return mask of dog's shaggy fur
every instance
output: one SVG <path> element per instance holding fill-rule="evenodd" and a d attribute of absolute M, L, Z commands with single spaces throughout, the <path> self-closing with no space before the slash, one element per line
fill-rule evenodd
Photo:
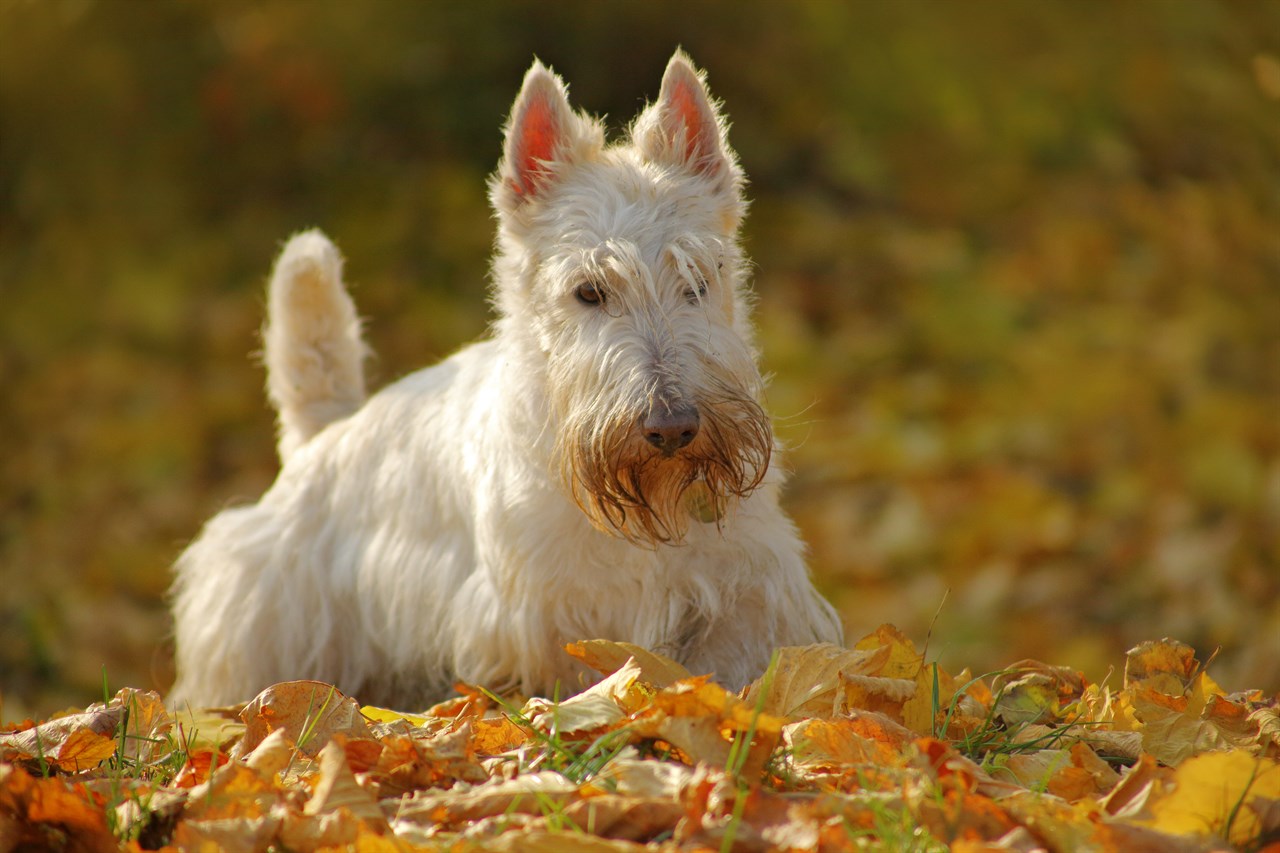
<path fill-rule="evenodd" d="M 725 123 L 691 62 L 678 51 L 667 67 L 658 100 L 640 113 L 624 142 L 606 146 L 601 123 L 571 110 L 563 82 L 535 61 L 512 108 L 501 165 L 489 189 L 500 222 L 493 276 L 497 319 L 491 336 L 364 399 L 360 322 L 342 283 L 340 255 L 319 231 L 290 240 L 274 267 L 265 337 L 269 397 L 278 410 L 282 473 L 260 502 L 216 515 L 178 561 L 173 593 L 179 677 L 172 698 L 198 705 L 243 700 L 274 681 L 305 677 L 329 681 L 364 701 L 407 707 L 438 699 L 458 680 L 534 693 L 577 688 L 582 673 L 561 647 L 568 641 L 599 637 L 628 641 L 669 655 L 736 688 L 762 671 L 776 646 L 842 640 L 839 620 L 810 583 L 796 531 L 777 503 L 781 480 L 752 339 L 744 259 L 736 236 L 746 208 L 741 170 L 725 138 Z"/>

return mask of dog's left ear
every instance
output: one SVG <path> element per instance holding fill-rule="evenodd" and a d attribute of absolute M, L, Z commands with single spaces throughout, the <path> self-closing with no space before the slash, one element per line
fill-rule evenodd
<path fill-rule="evenodd" d="M 638 117 L 632 130 L 633 141 L 651 161 L 686 167 L 717 182 L 722 189 L 736 191 L 741 182 L 739 167 L 726 139 L 727 126 L 707 90 L 703 74 L 697 70 L 683 50 L 677 50 L 667 65 L 658 100 Z"/>

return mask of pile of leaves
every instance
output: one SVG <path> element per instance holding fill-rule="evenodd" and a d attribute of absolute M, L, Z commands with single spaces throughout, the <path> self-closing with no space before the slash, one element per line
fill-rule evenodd
<path fill-rule="evenodd" d="M 738 696 L 660 656 L 623 644 L 595 641 L 569 645 L 567 651 L 604 676 L 597 684 L 564 701 L 505 698 L 462 684 L 457 697 L 416 715 L 363 706 L 319 681 L 277 684 L 241 707 L 171 713 L 156 694 L 126 688 L 102 704 L 36 724 L 30 720 L 0 735 L 0 849 L 271 849 L 620 851 L 637 850 L 1114 850 L 1133 851 L 1280 850 L 1280 698 L 1255 691 L 1227 695 L 1208 675 L 1189 647 L 1168 639 L 1132 649 L 1119 689 L 1093 684 L 1072 670 L 1028 660 L 981 677 L 943 672 L 889 625 L 847 649 L 823 645 L 779 650 L 766 674 Z"/>

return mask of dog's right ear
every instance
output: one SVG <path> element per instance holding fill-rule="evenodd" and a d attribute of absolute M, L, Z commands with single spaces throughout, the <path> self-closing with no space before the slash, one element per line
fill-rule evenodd
<path fill-rule="evenodd" d="M 582 153 L 584 145 L 603 146 L 603 136 L 598 127 L 574 114 L 568 102 L 567 88 L 559 76 L 536 59 L 525 76 L 521 90 L 514 103 L 506 129 L 503 159 L 491 187 L 492 201 L 499 210 L 511 212 L 544 193 L 553 184 L 558 169 Z"/>

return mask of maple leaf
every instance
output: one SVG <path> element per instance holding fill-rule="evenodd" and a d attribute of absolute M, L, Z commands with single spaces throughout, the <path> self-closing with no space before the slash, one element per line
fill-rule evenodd
<path fill-rule="evenodd" d="M 1134 719 L 1140 726 L 1143 748 L 1166 764 L 1176 766 L 1196 754 L 1212 749 L 1254 748 L 1261 742 L 1261 718 L 1253 717 L 1244 704 L 1233 701 L 1201 668 L 1190 647 L 1176 641 L 1164 640 L 1142 644 L 1130 651 L 1126 667 L 1125 688 L 1117 699 L 1121 717 Z"/>

